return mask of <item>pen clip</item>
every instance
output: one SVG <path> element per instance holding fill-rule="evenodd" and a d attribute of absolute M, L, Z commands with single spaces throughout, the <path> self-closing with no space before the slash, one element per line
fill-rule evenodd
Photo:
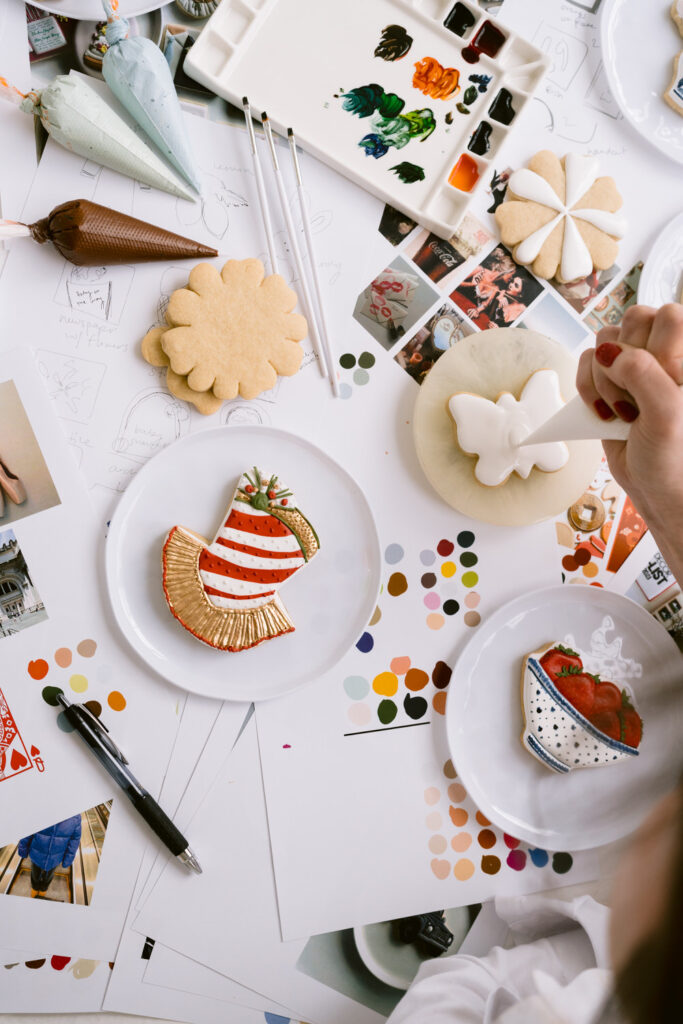
<path fill-rule="evenodd" d="M 78 708 L 78 712 L 88 723 L 88 724 L 98 736 L 103 746 L 118 760 L 124 765 L 128 765 L 129 763 L 126 757 L 110 736 L 109 731 L 105 724 L 98 719 L 90 710 L 86 705 L 73 705 Z"/>

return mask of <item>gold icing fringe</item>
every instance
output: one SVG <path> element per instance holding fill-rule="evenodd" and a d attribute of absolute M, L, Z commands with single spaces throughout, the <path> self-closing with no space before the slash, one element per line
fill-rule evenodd
<path fill-rule="evenodd" d="M 171 612 L 186 629 L 203 642 L 218 649 L 235 652 L 252 647 L 268 639 L 293 631 L 295 627 L 277 593 L 270 602 L 257 608 L 242 611 L 216 608 L 205 594 L 198 568 L 199 555 L 203 547 L 207 547 L 209 542 L 185 528 L 176 526 L 170 532 L 164 545 L 162 559 L 164 592 Z"/>

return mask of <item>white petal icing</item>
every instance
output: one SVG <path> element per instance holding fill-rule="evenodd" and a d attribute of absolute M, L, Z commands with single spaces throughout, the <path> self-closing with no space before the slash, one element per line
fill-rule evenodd
<path fill-rule="evenodd" d="M 458 442 L 464 452 L 478 456 L 474 475 L 484 486 L 496 486 L 502 483 L 514 472 L 526 480 L 534 466 L 545 472 L 553 472 L 562 468 L 568 461 L 569 453 L 565 444 L 561 442 L 522 446 L 523 439 L 565 404 L 560 393 L 558 374 L 552 370 L 539 370 L 529 378 L 518 401 L 512 394 L 505 392 L 495 403 L 479 396 L 465 393 L 455 394 L 449 399 L 448 408 L 457 426 Z"/>
<path fill-rule="evenodd" d="M 622 238 L 626 230 L 626 222 L 624 218 L 608 211 L 589 209 L 573 210 L 574 205 L 588 192 L 599 176 L 599 163 L 597 159 L 569 153 L 565 158 L 566 202 L 562 203 L 551 185 L 537 173 L 527 168 L 514 172 L 509 181 L 509 189 L 514 195 L 547 207 L 557 212 L 558 216 L 547 224 L 533 232 L 516 247 L 515 256 L 522 264 L 530 264 L 538 257 L 543 245 L 557 224 L 564 221 L 564 229 L 560 271 L 563 281 L 572 281 L 590 274 L 593 269 L 593 258 L 574 221 L 581 220 L 615 238 Z"/>

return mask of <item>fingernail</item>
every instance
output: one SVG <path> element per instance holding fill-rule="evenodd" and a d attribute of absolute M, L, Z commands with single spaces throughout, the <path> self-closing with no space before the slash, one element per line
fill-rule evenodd
<path fill-rule="evenodd" d="M 605 342 L 598 346 L 595 353 L 597 361 L 602 365 L 606 367 L 610 367 L 622 351 L 620 346 L 609 342 Z"/>
<path fill-rule="evenodd" d="M 639 411 L 631 402 L 624 400 L 619 400 L 614 403 L 615 410 L 621 419 L 629 423 L 633 422 L 639 416 Z"/>
<path fill-rule="evenodd" d="M 594 402 L 594 408 L 599 417 L 604 421 L 606 421 L 614 418 L 614 414 L 612 410 L 604 400 L 600 398 Z"/>

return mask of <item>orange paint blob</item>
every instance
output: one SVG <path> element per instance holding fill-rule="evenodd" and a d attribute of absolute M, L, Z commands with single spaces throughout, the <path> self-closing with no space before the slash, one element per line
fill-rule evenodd
<path fill-rule="evenodd" d="M 427 673 L 419 669 L 411 668 L 407 673 L 405 679 L 405 686 L 412 691 L 420 691 L 429 683 L 429 677 Z"/>
<path fill-rule="evenodd" d="M 34 680 L 42 680 L 48 674 L 49 668 L 48 663 L 43 659 L 38 659 L 29 662 L 27 668 L 28 673 Z"/>
<path fill-rule="evenodd" d="M 68 648 L 60 648 L 54 653 L 54 658 L 57 665 L 62 668 L 70 667 L 72 660 L 72 651 Z"/>
<path fill-rule="evenodd" d="M 435 99 L 445 99 L 453 95 L 459 88 L 459 72 L 456 68 L 442 66 L 439 61 L 432 57 L 426 57 L 415 64 L 415 71 L 412 82 L 413 87 L 428 96 Z"/>
<path fill-rule="evenodd" d="M 481 847 L 485 849 L 490 849 L 496 844 L 496 838 L 495 834 L 491 829 L 485 828 L 478 834 L 478 841 Z"/>
<path fill-rule="evenodd" d="M 107 701 L 111 709 L 115 711 L 121 711 L 125 709 L 126 705 L 126 701 L 123 695 L 118 691 L 111 691 L 108 696 Z"/>
<path fill-rule="evenodd" d="M 402 656 L 393 658 L 390 663 L 390 668 L 393 673 L 398 676 L 401 676 L 406 674 L 410 668 L 411 664 L 410 658 L 406 656 Z"/>
<path fill-rule="evenodd" d="M 472 842 L 472 838 L 470 834 L 466 832 L 460 832 L 451 839 L 451 847 L 456 852 L 465 852 L 470 846 Z"/>
<path fill-rule="evenodd" d="M 492 823 L 485 816 L 481 811 L 476 811 L 476 820 L 481 826 L 486 827 Z"/>
<path fill-rule="evenodd" d="M 449 806 L 449 816 L 454 826 L 458 827 L 462 827 L 468 822 L 468 814 L 465 808 Z"/>
<path fill-rule="evenodd" d="M 448 180 L 450 184 L 461 191 L 468 192 L 472 190 L 479 178 L 479 171 L 477 162 L 467 154 L 463 153 L 460 157 L 450 173 Z"/>
<path fill-rule="evenodd" d="M 475 870 L 475 866 L 473 862 L 466 858 L 462 858 L 454 865 L 454 876 L 461 881 L 465 881 L 472 877 Z"/>
<path fill-rule="evenodd" d="M 445 714 L 447 693 L 442 690 L 434 695 L 432 701 L 432 705 L 435 711 L 440 714 Z"/>

